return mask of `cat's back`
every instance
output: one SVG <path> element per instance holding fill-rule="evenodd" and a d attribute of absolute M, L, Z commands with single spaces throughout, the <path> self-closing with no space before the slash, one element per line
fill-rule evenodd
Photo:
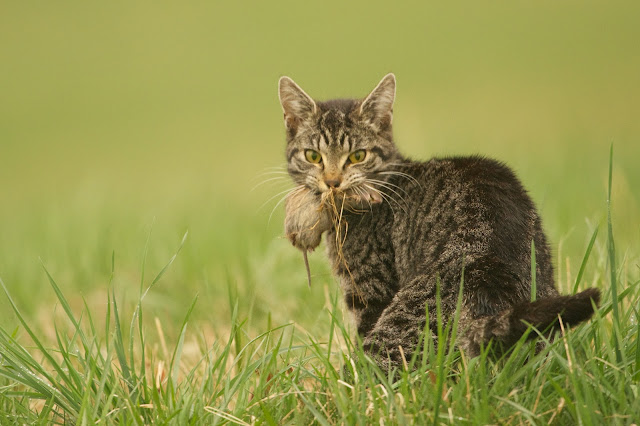
<path fill-rule="evenodd" d="M 407 163 L 407 171 L 416 179 L 411 186 L 411 190 L 418 200 L 425 197 L 424 202 L 433 202 L 437 200 L 438 204 L 453 207 L 452 214 L 457 210 L 460 214 L 473 213 L 467 209 L 474 206 L 491 210 L 492 215 L 503 213 L 512 215 L 518 212 L 525 215 L 535 212 L 535 207 L 527 192 L 515 174 L 506 164 L 490 158 L 479 156 L 454 157 L 434 158 L 426 162 Z"/>
<path fill-rule="evenodd" d="M 495 267 L 494 262 L 502 262 L 501 269 L 514 276 L 523 276 L 530 264 L 531 241 L 535 240 L 537 257 L 550 265 L 550 255 L 535 206 L 528 194 L 512 170 L 501 162 L 481 156 L 435 158 L 425 162 L 407 162 L 402 170 L 416 180 L 403 179 L 407 188 L 409 208 L 397 215 L 394 236 L 398 263 L 401 269 L 412 275 L 420 274 L 422 268 L 415 268 L 416 264 L 435 269 L 442 273 L 446 271 L 459 271 L 463 255 L 466 262 L 490 262 L 485 267 Z M 540 274 L 551 279 L 551 269 L 546 267 Z"/>
<path fill-rule="evenodd" d="M 536 229 L 540 227 L 539 218 L 535 205 L 524 187 L 513 171 L 505 164 L 496 160 L 479 156 L 457 157 L 432 160 L 435 164 L 430 166 L 440 170 L 442 174 L 442 179 L 446 182 L 443 186 L 451 185 L 454 192 L 460 191 L 464 196 L 454 208 L 464 216 L 472 216 L 477 215 L 478 220 L 488 222 L 496 239 L 504 243 L 506 239 L 531 242 Z"/>

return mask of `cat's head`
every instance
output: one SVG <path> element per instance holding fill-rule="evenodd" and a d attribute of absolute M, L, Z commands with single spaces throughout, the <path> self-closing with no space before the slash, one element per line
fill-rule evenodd
<path fill-rule="evenodd" d="M 308 95 L 290 78 L 282 77 L 279 82 L 279 95 L 284 114 L 284 119 L 287 132 L 287 145 L 286 152 L 289 172 L 296 184 L 305 186 L 318 194 L 333 192 L 342 193 L 351 198 L 374 203 L 382 201 L 387 172 L 399 155 L 392 138 L 392 117 L 396 83 L 394 74 L 387 74 L 368 96 L 361 100 L 341 99 L 322 102 L 315 101 Z"/>

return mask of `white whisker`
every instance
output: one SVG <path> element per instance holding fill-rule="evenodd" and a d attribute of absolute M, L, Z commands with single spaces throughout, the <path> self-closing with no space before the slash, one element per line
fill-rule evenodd
<path fill-rule="evenodd" d="M 404 203 L 404 207 L 401 203 L 389 194 L 386 193 L 378 188 L 376 188 L 376 189 L 380 195 L 384 197 L 385 196 L 389 199 L 395 202 L 399 208 L 400 207 L 406 214 L 407 212 L 405 206 L 407 206 L 407 204 L 403 197 L 397 192 L 392 189 L 378 183 L 378 185 L 374 182 L 370 182 L 373 186 L 379 185 L 393 192 Z"/>
<path fill-rule="evenodd" d="M 396 212 L 394 207 L 393 206 L 390 201 L 390 197 L 389 195 L 379 191 L 379 193 L 381 197 L 387 204 L 392 211 L 395 217 Z"/>
<path fill-rule="evenodd" d="M 257 210 L 261 210 L 264 207 L 271 201 L 277 197 L 287 193 L 289 192 L 293 192 L 294 190 L 298 190 L 305 187 L 303 186 L 305 185 L 299 185 L 295 187 L 287 189 L 276 194 L 271 197 L 260 206 Z"/>
<path fill-rule="evenodd" d="M 406 211 L 402 205 L 396 200 L 388 194 L 385 193 L 379 189 L 369 185 L 365 183 L 363 185 L 371 190 L 376 191 L 387 203 L 391 209 L 394 215 L 395 215 L 395 210 L 389 200 L 394 201 L 406 214 Z"/>
<path fill-rule="evenodd" d="M 287 173 L 288 165 L 286 164 L 282 164 L 284 165 L 276 166 L 271 166 L 261 169 L 257 175 L 259 176 L 264 174 L 277 173 Z"/>
<path fill-rule="evenodd" d="M 271 211 L 270 215 L 269 216 L 268 223 L 269 225 L 272 217 L 272 216 L 279 205 L 285 200 L 291 196 L 305 189 L 305 187 L 303 186 L 299 186 L 294 188 L 289 192 L 282 197 L 276 204 Z"/>
<path fill-rule="evenodd" d="M 286 170 L 273 170 L 271 171 L 264 171 L 256 175 L 256 176 L 260 176 L 270 174 L 280 174 L 284 175 L 288 174 L 288 171 Z"/>
<path fill-rule="evenodd" d="M 417 184 L 420 188 L 422 188 L 422 184 L 414 177 L 406 173 L 397 171 L 381 171 L 383 172 L 378 172 L 378 174 L 385 175 L 393 175 L 405 178 L 412 181 Z"/>
<path fill-rule="evenodd" d="M 252 192 L 260 186 L 273 181 L 284 181 L 287 179 L 283 176 L 279 176 L 277 177 L 273 177 L 262 181 L 253 186 L 249 192 Z"/>
<path fill-rule="evenodd" d="M 371 179 L 366 180 L 374 185 L 378 185 L 382 187 L 391 191 L 398 196 L 399 199 L 404 202 L 405 206 L 407 203 L 403 196 L 392 188 L 389 184 L 383 181 L 382 181 Z M 401 188 L 397 188 L 399 189 L 403 191 L 405 191 Z M 405 193 L 406 195 L 406 190 Z"/>
<path fill-rule="evenodd" d="M 377 183 L 384 186 L 389 189 L 394 188 L 396 188 L 403 192 L 404 192 L 405 195 L 408 195 L 404 188 L 386 181 L 379 180 L 377 179 L 373 179 L 369 178 L 368 181 Z"/>
<path fill-rule="evenodd" d="M 273 177 L 271 176 L 285 177 L 289 175 L 289 173 L 284 171 L 274 171 L 272 172 L 264 172 L 257 175 L 251 178 L 252 181 L 260 180 L 265 177 Z"/>

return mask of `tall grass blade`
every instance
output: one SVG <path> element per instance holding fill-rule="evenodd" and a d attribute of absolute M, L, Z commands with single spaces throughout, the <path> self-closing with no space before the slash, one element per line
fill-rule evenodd
<path fill-rule="evenodd" d="M 188 322 L 191 315 L 195 307 L 197 300 L 197 295 L 193 300 L 186 314 L 182 324 L 181 329 L 179 336 L 178 342 L 172 356 L 170 367 L 171 377 L 172 382 L 174 386 L 178 383 L 178 377 L 180 365 L 180 359 L 182 354 L 182 350 Z"/>
<path fill-rule="evenodd" d="M 437 339 L 438 343 L 437 354 L 437 364 L 438 368 L 437 373 L 435 390 L 434 413 L 434 426 L 437 424 L 442 403 L 442 390 L 444 386 L 445 374 L 444 370 L 445 346 L 446 338 L 447 338 L 442 326 L 443 321 L 441 293 L 441 281 L 439 275 L 436 278 L 436 311 L 438 327 L 437 328 Z"/>
<path fill-rule="evenodd" d="M 82 342 L 85 351 L 89 351 L 91 344 L 87 338 L 82 330 L 79 322 L 75 317 L 69 303 L 59 287 L 41 260 L 40 260 L 42 268 L 47 276 L 49 282 L 55 293 L 58 300 L 62 306 L 68 318 L 72 323 L 74 327 L 76 333 L 78 333 Z"/>
<path fill-rule="evenodd" d="M 122 332 L 121 327 L 120 318 L 114 290 L 112 287 L 111 298 L 111 303 L 113 307 L 114 322 L 115 328 L 115 339 L 114 343 L 116 355 L 117 356 L 123 378 L 129 389 L 130 393 L 134 393 L 132 378 L 130 368 L 127 362 Z"/>
<path fill-rule="evenodd" d="M 586 266 L 596 239 L 600 227 L 596 227 L 592 235 L 590 240 L 585 254 L 582 261 L 572 292 L 574 295 L 577 291 L 581 282 Z"/>
<path fill-rule="evenodd" d="M 617 284 L 618 286 L 616 267 L 615 245 L 613 235 L 611 209 L 612 193 L 613 148 L 612 143 L 610 148 L 609 169 L 607 211 L 607 225 L 608 229 L 607 246 L 608 259 L 610 271 L 610 283 L 612 299 L 613 317 L 614 322 L 613 329 L 613 334 L 614 346 L 616 353 L 616 360 L 621 363 L 622 357 L 620 350 L 620 340 L 619 332 L 621 327 L 619 309 L 618 291 Z"/>
<path fill-rule="evenodd" d="M 181 240 L 180 244 L 178 248 L 174 254 L 167 263 L 160 271 L 152 281 L 151 286 L 147 289 L 147 293 L 152 286 L 159 281 L 166 271 L 173 263 L 182 249 L 187 239 L 189 231 L 186 231 Z"/>
<path fill-rule="evenodd" d="M 638 321 L 636 335 L 635 361 L 635 369 L 634 380 L 640 381 L 640 321 Z M 635 315 L 637 321 L 639 313 L 637 309 L 635 309 Z"/>

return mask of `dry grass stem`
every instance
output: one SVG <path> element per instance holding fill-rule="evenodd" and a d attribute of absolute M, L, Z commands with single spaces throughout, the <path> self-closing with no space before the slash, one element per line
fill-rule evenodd
<path fill-rule="evenodd" d="M 339 194 L 342 198 L 339 211 L 335 198 L 335 191 L 330 191 L 323 195 L 323 204 L 329 204 L 332 211 L 332 221 L 335 233 L 336 250 L 338 257 L 346 270 L 356 291 L 358 299 L 366 306 L 366 301 L 362 293 L 355 280 L 343 253 L 343 248 L 348 232 L 348 222 L 343 216 L 345 208 L 346 195 L 343 193 Z"/>

